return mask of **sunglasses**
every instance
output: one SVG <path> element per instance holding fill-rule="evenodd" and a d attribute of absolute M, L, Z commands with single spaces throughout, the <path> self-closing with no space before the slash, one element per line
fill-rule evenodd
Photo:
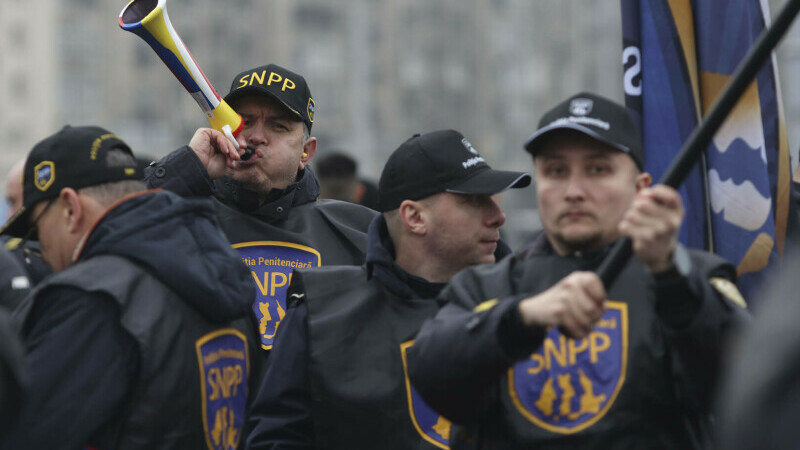
<path fill-rule="evenodd" d="M 45 207 L 36 217 L 32 222 L 30 228 L 20 242 L 19 247 L 21 247 L 23 251 L 25 260 L 27 264 L 31 264 L 31 256 L 42 259 L 42 253 L 39 246 L 31 246 L 29 242 L 30 238 L 36 234 L 38 235 L 37 230 L 39 221 L 44 215 L 57 198 L 54 198 L 49 200 Z"/>

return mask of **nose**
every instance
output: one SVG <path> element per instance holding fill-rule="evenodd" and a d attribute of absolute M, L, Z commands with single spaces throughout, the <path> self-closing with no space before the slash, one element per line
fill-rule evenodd
<path fill-rule="evenodd" d="M 583 180 L 580 176 L 572 175 L 567 182 L 567 183 L 564 195 L 566 200 L 570 201 L 574 201 L 581 200 L 585 197 L 585 188 L 583 185 Z"/>
<path fill-rule="evenodd" d="M 252 146 L 267 145 L 267 138 L 263 128 L 260 124 L 256 125 L 242 132 L 242 136 L 245 136 L 246 146 Z"/>
<path fill-rule="evenodd" d="M 506 216 L 498 204 L 495 199 L 490 197 L 486 205 L 485 212 L 485 221 L 486 225 L 492 228 L 498 228 L 504 224 L 506 220 Z"/>

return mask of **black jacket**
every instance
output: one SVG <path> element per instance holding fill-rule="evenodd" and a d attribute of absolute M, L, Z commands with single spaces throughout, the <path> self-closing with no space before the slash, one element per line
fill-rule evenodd
<path fill-rule="evenodd" d="M 255 401 L 252 419 L 255 425 L 247 446 L 251 449 L 303 448 L 331 448 L 434 449 L 446 446 L 449 423 L 429 409 L 413 391 L 405 375 L 403 356 L 422 321 L 435 313 L 440 305 L 433 299 L 443 287 L 443 283 L 432 283 L 403 271 L 394 261 L 394 248 L 383 217 L 375 217 L 369 228 L 369 246 L 364 267 L 333 267 L 295 272 L 289 297 L 294 298 L 276 341 L 276 348 L 270 358 L 264 380 Z M 495 254 L 499 260 L 511 251 L 502 243 Z M 413 413 L 408 399 L 413 395 L 415 403 Z"/>
<path fill-rule="evenodd" d="M 785 254 L 782 268 L 763 286 L 758 310 L 752 325 L 742 331 L 730 355 L 730 362 L 718 400 L 717 410 L 719 417 L 716 448 L 720 450 L 748 450 L 797 448 L 800 438 L 800 431 L 796 418 L 800 416 L 800 365 L 797 358 L 800 353 L 800 330 L 797 325 L 800 309 L 798 294 L 800 290 L 800 251 L 795 250 Z"/>
<path fill-rule="evenodd" d="M 745 311 L 721 294 L 708 281 L 712 278 L 723 286 L 736 275 L 731 265 L 705 252 L 691 252 L 692 271 L 688 277 L 674 276 L 654 281 L 642 263 L 633 258 L 607 293 L 606 313 L 589 337 L 578 341 L 565 338 L 557 329 L 525 328 L 516 307 L 522 298 L 544 291 L 572 271 L 596 269 L 605 252 L 590 252 L 562 257 L 554 254 L 543 236 L 534 246 L 495 265 L 470 268 L 457 275 L 439 297 L 448 303 L 434 318 L 423 326 L 409 354 L 410 379 L 432 407 L 459 425 L 451 438 L 452 448 L 594 448 L 611 449 L 634 448 L 698 448 L 708 445 L 708 422 L 711 392 L 715 386 L 723 338 L 731 325 L 745 319 Z"/>
<path fill-rule="evenodd" d="M 13 254 L 4 247 L 0 246 L 0 309 L 5 308 L 7 312 L 14 309 L 30 291 L 31 283 L 27 273 L 23 267 L 13 255 Z"/>
<path fill-rule="evenodd" d="M 0 237 L 0 240 L 8 251 L 15 257 L 26 273 L 32 287 L 36 285 L 48 275 L 52 273 L 50 267 L 44 262 L 39 253 L 26 252 L 20 245 L 23 239 L 5 235 Z M 38 241 L 27 241 L 24 246 L 40 250 L 40 245 Z"/>
<path fill-rule="evenodd" d="M 10 315 L 0 307 L 0 437 L 16 427 L 20 412 L 25 400 L 24 395 L 27 379 L 25 371 L 25 363 L 23 346 L 18 335 L 18 331 L 12 323 Z"/>
<path fill-rule="evenodd" d="M 86 444 L 101 448 L 194 448 L 232 433 L 219 433 L 222 424 L 215 423 L 216 414 L 225 419 L 226 429 L 242 430 L 248 386 L 259 367 L 248 367 L 259 360 L 247 356 L 257 350 L 255 328 L 249 313 L 253 290 L 249 272 L 224 239 L 209 200 L 186 200 L 167 192 L 147 192 L 130 197 L 113 207 L 91 231 L 74 264 L 42 282 L 15 312 L 27 348 L 30 388 L 20 423 L 3 448 L 80 448 Z M 219 390 L 220 379 L 228 379 L 239 394 Z"/>
<path fill-rule="evenodd" d="M 362 265 L 366 246 L 366 228 L 377 212 L 358 205 L 334 200 L 315 200 L 319 194 L 319 183 L 309 167 L 299 173 L 297 181 L 283 190 L 273 190 L 265 203 L 259 204 L 255 193 L 241 187 L 233 180 L 226 178 L 211 181 L 201 162 L 189 147 L 184 147 L 171 153 L 148 170 L 147 182 L 153 187 L 163 187 L 184 196 L 213 196 L 217 215 L 228 240 L 238 251 L 244 262 L 250 267 L 257 289 L 253 308 L 259 322 L 263 348 L 270 350 L 279 325 L 286 313 L 285 294 L 293 268 L 316 267 L 322 265 Z"/>

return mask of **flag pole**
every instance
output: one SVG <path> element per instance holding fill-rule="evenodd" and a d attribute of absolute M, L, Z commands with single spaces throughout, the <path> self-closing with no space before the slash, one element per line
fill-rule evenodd
<path fill-rule="evenodd" d="M 729 82 L 700 124 L 692 133 L 682 147 L 678 155 L 673 161 L 658 183 L 675 188 L 680 186 L 694 165 L 703 153 L 720 127 L 764 64 L 797 15 L 800 8 L 800 0 L 789 0 L 784 6 L 771 26 L 763 31 L 755 43 L 748 52 Z M 629 237 L 624 237 L 615 243 L 598 268 L 596 272 L 607 288 L 611 286 L 632 254 L 632 243 Z"/>

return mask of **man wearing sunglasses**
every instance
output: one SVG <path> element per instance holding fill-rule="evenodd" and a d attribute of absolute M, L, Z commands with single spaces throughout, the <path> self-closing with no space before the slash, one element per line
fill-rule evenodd
<path fill-rule="evenodd" d="M 43 258 L 55 273 L 40 283 L 15 311 L 25 347 L 30 388 L 17 426 L 0 441 L 1 448 L 199 448 L 213 445 L 218 448 L 235 446 L 240 438 L 251 375 L 259 372 L 248 357 L 257 351 L 257 335 L 249 313 L 254 294 L 250 274 L 222 234 L 209 201 L 184 199 L 164 191 L 146 191 L 131 150 L 119 137 L 99 127 L 67 127 L 37 144 L 26 160 L 23 179 L 23 207 L 0 229 L 0 233 L 23 238 L 23 247 L 29 239 L 39 239 Z"/>
<path fill-rule="evenodd" d="M 8 236 L 1 236 L 0 241 L 8 252 L 18 261 L 23 270 L 23 274 L 29 281 L 29 285 L 33 286 L 51 273 L 50 269 L 42 260 L 19 246 L 21 239 Z M 5 184 L 6 220 L 14 215 L 22 206 L 22 178 L 25 162 L 24 158 L 16 162 L 6 177 Z M 38 250 L 38 243 L 34 241 L 28 243 L 26 248 Z M 3 305 L 13 307 L 17 302 L 9 303 L 0 301 Z M 17 292 L 11 292 L 12 297 L 16 297 Z M 19 269 L 11 269 L 16 273 Z M 0 259 L 7 259 L 1 255 Z M 7 286 L 4 281 L 2 286 Z M 11 267 L 12 263 L 6 264 Z M 18 280 L 17 285 L 21 285 Z"/>

